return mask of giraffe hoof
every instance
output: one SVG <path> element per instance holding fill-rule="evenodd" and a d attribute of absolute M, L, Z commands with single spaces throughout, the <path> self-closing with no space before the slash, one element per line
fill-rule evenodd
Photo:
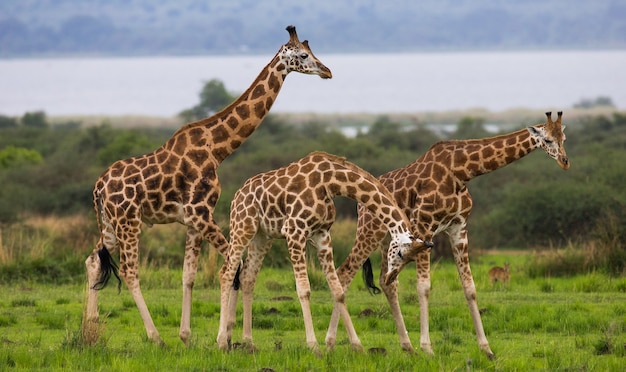
<path fill-rule="evenodd" d="M 408 354 L 412 355 L 416 355 L 417 353 L 417 352 L 411 344 L 407 345 L 402 345 L 402 350 Z"/>
<path fill-rule="evenodd" d="M 334 338 L 328 338 L 330 339 L 326 339 L 325 344 L 327 349 L 332 351 L 333 350 L 335 349 L 335 345 L 336 341 Z"/>
<path fill-rule="evenodd" d="M 191 343 L 191 332 L 181 332 L 179 335 L 179 337 L 184 344 L 185 346 L 189 346 Z"/>
<path fill-rule="evenodd" d="M 323 356 L 323 355 L 318 345 L 317 344 L 309 346 L 310 349 L 317 358 L 322 358 Z"/>
<path fill-rule="evenodd" d="M 352 344 L 351 347 L 353 351 L 361 353 L 364 352 L 364 349 L 362 345 L 360 344 Z"/>
<path fill-rule="evenodd" d="M 252 341 L 246 341 L 239 343 L 234 343 L 232 347 L 232 349 L 236 349 L 241 350 L 249 354 L 253 354 L 258 352 L 259 351 Z"/>
<path fill-rule="evenodd" d="M 490 360 L 495 360 L 496 358 L 495 354 L 492 352 L 488 344 L 486 344 L 480 347 L 480 348 Z"/>
<path fill-rule="evenodd" d="M 431 345 L 429 344 L 421 344 L 421 350 L 425 353 L 429 355 L 434 355 L 434 352 Z"/>

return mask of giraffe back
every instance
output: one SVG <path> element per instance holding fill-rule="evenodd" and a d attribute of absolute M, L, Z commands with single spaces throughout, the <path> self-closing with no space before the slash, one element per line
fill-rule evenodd
<path fill-rule="evenodd" d="M 299 160 L 280 168 L 257 175 L 247 180 L 234 196 L 231 206 L 231 220 L 239 218 L 242 213 L 255 214 L 259 216 L 259 221 L 269 235 L 278 236 L 283 225 L 287 220 L 297 219 L 302 226 L 319 227 L 329 227 L 334 221 L 336 214 L 333 199 L 336 195 L 350 198 L 364 205 L 377 215 L 388 229 L 397 234 L 408 233 L 408 220 L 393 200 L 392 196 L 375 177 L 344 158 L 322 152 L 313 152 Z M 245 212 L 246 207 L 256 205 L 255 209 Z"/>

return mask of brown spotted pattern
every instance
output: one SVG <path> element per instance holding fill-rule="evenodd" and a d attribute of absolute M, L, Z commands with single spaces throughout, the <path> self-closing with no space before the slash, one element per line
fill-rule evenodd
<path fill-rule="evenodd" d="M 484 139 L 444 141 L 435 144 L 423 155 L 414 162 L 402 168 L 391 171 L 378 178 L 390 190 L 398 204 L 409 217 L 413 234 L 429 242 L 436 234 L 445 233 L 448 237 L 452 247 L 456 265 L 473 320 L 480 348 L 490 357 L 494 355 L 490 348 L 484 332 L 476 300 L 476 291 L 469 263 L 467 231 L 467 222 L 472 206 L 472 199 L 466 185 L 472 178 L 496 170 L 521 158 L 537 148 L 542 148 L 550 157 L 554 158 L 562 169 L 569 169 L 569 162 L 563 144 L 565 137 L 561 121 L 562 113 L 558 112 L 558 121 L 552 122 L 551 113 L 546 113 L 548 122 L 507 134 Z M 376 217 L 364 208 L 359 208 L 357 239 L 351 253 L 337 271 L 343 286 L 347 289 L 358 270 L 373 251 L 380 247 L 385 233 Z M 421 348 L 428 353 L 432 353 L 428 324 L 428 298 L 430 290 L 430 249 L 416 254 L 417 288 L 420 306 Z M 387 269 L 387 260 L 400 259 L 383 254 L 380 283 L 391 307 L 403 350 L 413 351 L 398 303 L 397 282 L 389 281 L 391 268 Z M 338 318 L 334 311 L 326 338 L 334 339 L 336 333 Z M 392 279 L 398 272 L 391 272 Z"/>
<path fill-rule="evenodd" d="M 93 194 L 94 207 L 101 233 L 100 238 L 93 252 L 86 260 L 89 284 L 86 323 L 90 324 L 98 322 L 97 290 L 102 284 L 102 273 L 99 252 L 106 249 L 111 252 L 120 251 L 119 273 L 131 292 L 140 312 L 149 338 L 158 343 L 162 342 L 150 315 L 140 290 L 138 276 L 139 244 L 142 222 L 151 225 L 177 222 L 187 226 L 183 274 L 183 306 L 180 331 L 180 338 L 187 344 L 191 335 L 190 326 L 191 294 L 194 283 L 202 241 L 206 240 L 225 257 L 228 249 L 228 243 L 212 216 L 220 194 L 221 188 L 216 171 L 221 162 L 244 142 L 259 125 L 272 106 L 288 73 L 293 71 L 328 78 L 332 77 L 331 71 L 313 56 L 307 41 L 299 42 L 294 26 L 288 26 L 290 40 L 281 48 L 248 89 L 228 107 L 212 116 L 183 126 L 161 147 L 152 153 L 116 162 L 107 169 L 96 182 Z"/>
<path fill-rule="evenodd" d="M 271 247 L 273 239 L 286 239 L 296 281 L 297 292 L 302 307 L 308 347 L 318 351 L 309 305 L 310 288 L 306 265 L 306 243 L 310 242 L 316 250 L 318 258 L 332 293 L 336 309 L 340 312 L 348 333 L 351 345 L 356 350 L 362 350 L 361 344 L 354 330 L 345 304 L 343 290 L 335 271 L 330 231 L 335 218 L 334 196 L 352 198 L 378 218 L 385 233 L 391 233 L 390 250 L 406 249 L 417 250 L 423 248 L 423 242 L 411 236 L 408 230 L 409 221 L 394 201 L 392 196 L 377 179 L 362 169 L 344 159 L 322 152 L 314 152 L 299 160 L 284 167 L 252 177 L 237 191 L 231 204 L 230 227 L 230 250 L 221 275 L 222 295 L 222 309 L 218 341 L 219 347 L 228 348 L 235 314 L 228 314 L 229 291 L 244 252 L 247 248 L 247 256 L 241 275 L 244 310 L 243 341 L 252 344 L 252 292 L 264 257 Z"/>

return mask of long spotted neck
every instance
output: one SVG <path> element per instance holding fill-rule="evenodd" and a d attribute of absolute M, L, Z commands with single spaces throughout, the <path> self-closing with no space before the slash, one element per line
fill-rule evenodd
<path fill-rule="evenodd" d="M 184 132 L 189 135 L 192 146 L 203 147 L 209 146 L 213 157 L 220 163 L 246 141 L 249 136 L 255 131 L 269 111 L 276 99 L 287 75 L 288 70 L 277 54 L 273 59 L 259 74 L 255 80 L 245 92 L 231 104 L 219 112 L 210 117 L 191 123 L 181 128 L 174 136 Z"/>
<path fill-rule="evenodd" d="M 534 150 L 539 147 L 539 142 L 531 135 L 527 128 L 511 133 L 484 139 L 451 141 L 449 142 L 453 146 L 451 159 L 452 163 L 451 167 L 457 179 L 467 182 L 474 178 L 501 168 L 525 156 Z"/>
<path fill-rule="evenodd" d="M 392 196 L 386 189 L 374 176 L 342 158 L 335 157 L 335 166 L 333 170 L 334 176 L 328 178 L 340 181 L 339 183 L 330 183 L 328 190 L 331 196 L 343 196 L 355 200 L 370 211 L 380 219 L 387 228 L 389 232 L 392 236 L 401 240 L 409 239 L 410 234 L 406 227 L 410 225 L 404 214 L 397 205 Z M 324 154 L 331 157 L 332 155 Z"/>

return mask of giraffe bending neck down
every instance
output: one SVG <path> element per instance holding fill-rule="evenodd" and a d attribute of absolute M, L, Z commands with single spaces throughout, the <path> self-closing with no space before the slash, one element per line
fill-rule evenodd
<path fill-rule="evenodd" d="M 536 149 L 541 148 L 566 171 L 570 164 L 563 145 L 565 138 L 561 121 L 563 112 L 558 113 L 558 120 L 553 123 L 551 113 L 547 112 L 547 122 L 511 133 L 484 139 L 443 141 L 435 144 L 427 152 L 414 162 L 402 168 L 388 172 L 379 178 L 409 218 L 412 232 L 426 241 L 431 241 L 436 234 L 445 233 L 451 244 L 455 261 L 475 328 L 479 347 L 491 358 L 495 357 L 485 335 L 476 300 L 476 291 L 469 263 L 467 231 L 467 222 L 472 206 L 472 200 L 466 184 L 473 178 L 498 169 L 523 157 Z M 378 218 L 363 208 L 359 208 L 357 239 L 349 255 L 337 271 L 344 289 L 347 289 L 358 270 L 368 258 L 381 244 L 384 231 L 380 228 Z M 399 306 L 396 277 L 404 265 L 401 257 L 382 255 L 380 283 L 391 307 L 402 347 L 406 351 L 413 351 Z M 416 259 L 417 279 L 417 289 L 420 307 L 421 349 L 429 354 L 433 353 L 429 336 L 428 313 L 428 300 L 430 289 L 430 249 L 418 254 Z M 335 338 L 338 322 L 338 315 L 334 311 L 326 338 Z"/>
<path fill-rule="evenodd" d="M 230 248 L 227 260 L 224 264 L 221 279 L 221 308 L 218 344 L 223 350 L 229 347 L 235 316 L 229 304 L 235 294 L 229 291 L 246 247 L 247 255 L 241 275 L 244 313 L 243 320 L 243 341 L 252 348 L 252 292 L 264 257 L 271 247 L 273 239 L 286 238 L 295 276 L 297 291 L 302 309 L 308 346 L 318 354 L 319 350 L 314 331 L 309 301 L 310 291 L 305 259 L 307 240 L 315 247 L 321 266 L 333 295 L 335 308 L 341 314 L 353 349 L 362 351 L 362 345 L 354 329 L 344 301 L 344 293 L 335 271 L 331 241 L 330 230 L 335 218 L 334 196 L 343 196 L 355 200 L 380 220 L 385 235 L 389 231 L 392 238 L 389 247 L 389 256 L 404 256 L 408 260 L 414 259 L 416 254 L 427 247 L 422 240 L 415 238 L 408 230 L 408 219 L 395 203 L 391 195 L 377 179 L 362 169 L 344 159 L 322 152 L 313 152 L 300 160 L 284 167 L 252 177 L 235 194 L 231 204 L 230 227 Z M 326 345 L 332 349 L 335 343 Z"/>
<path fill-rule="evenodd" d="M 161 147 L 149 154 L 119 161 L 110 166 L 96 182 L 93 194 L 94 206 L 101 234 L 94 250 L 86 261 L 88 276 L 88 297 L 83 333 L 89 343 L 97 338 L 98 309 L 97 302 L 98 290 L 104 286 L 115 266 L 103 261 L 111 261 L 110 251 L 120 250 L 119 273 L 131 292 L 143 320 L 149 340 L 159 343 L 163 343 L 154 324 L 140 290 L 138 274 L 139 239 L 142 221 L 149 225 L 178 222 L 187 226 L 187 232 L 183 272 L 183 293 L 180 337 L 186 345 L 190 340 L 190 317 L 192 293 L 202 241 L 206 239 L 223 257 L 227 253 L 228 243 L 213 218 L 213 212 L 220 194 L 221 188 L 216 171 L 220 163 L 244 142 L 260 124 L 274 103 L 288 73 L 295 71 L 331 79 L 331 71 L 314 56 L 306 40 L 300 43 L 294 26 L 287 26 L 290 37 L 247 90 L 229 106 L 212 116 L 183 126 Z"/>

